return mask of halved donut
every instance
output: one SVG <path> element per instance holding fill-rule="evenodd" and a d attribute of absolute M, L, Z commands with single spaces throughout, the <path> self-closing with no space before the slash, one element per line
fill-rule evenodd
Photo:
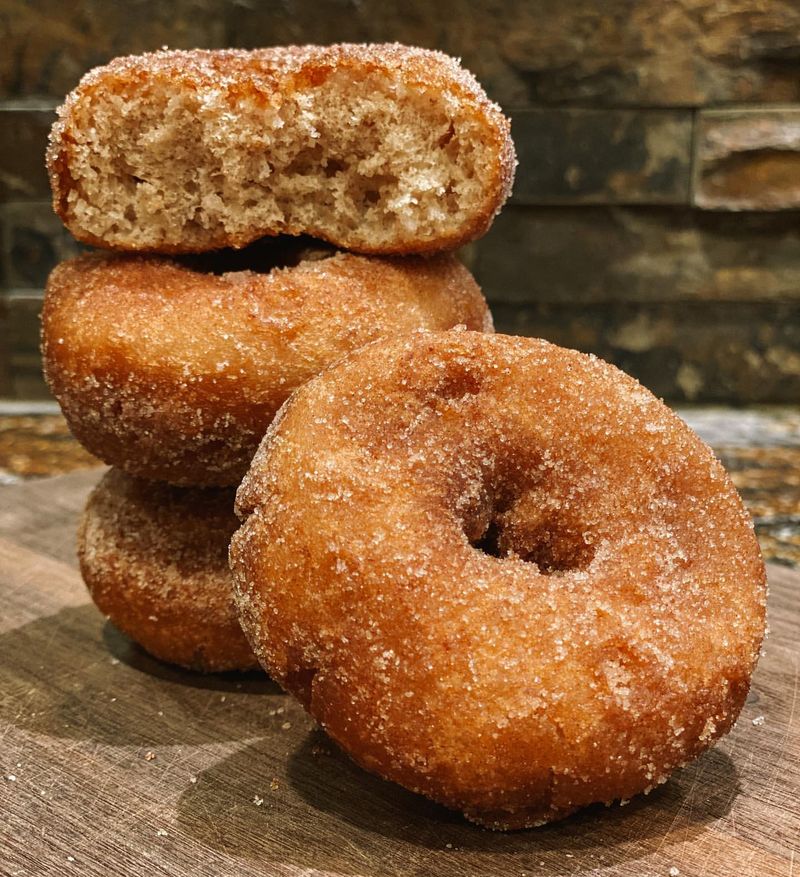
<path fill-rule="evenodd" d="M 66 101 L 52 132 L 48 160 L 55 209 L 78 240 L 113 249 L 174 253 L 240 247 L 265 235 L 306 233 L 356 252 L 407 254 L 451 249 L 484 233 L 510 192 L 515 162 L 508 121 L 459 62 L 441 53 L 394 44 L 282 47 L 254 50 L 170 51 L 120 58 L 87 74 Z"/>

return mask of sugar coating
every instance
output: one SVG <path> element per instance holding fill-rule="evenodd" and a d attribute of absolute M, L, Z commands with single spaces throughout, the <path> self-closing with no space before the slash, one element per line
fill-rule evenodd
<path fill-rule="evenodd" d="M 229 540 L 238 523 L 233 512 L 233 489 L 182 489 L 130 477 L 120 470 L 110 469 L 90 495 L 79 529 L 78 550 L 82 575 L 96 605 L 122 631 L 159 659 L 200 671 L 247 670 L 258 664 L 242 633 L 234 608 L 227 557 Z"/>
<path fill-rule="evenodd" d="M 336 741 L 363 767 L 466 813 L 468 818 L 495 829 L 539 825 L 593 802 L 612 802 L 651 789 L 729 730 L 744 701 L 765 628 L 765 572 L 751 522 L 728 476 L 709 448 L 672 412 L 637 382 L 603 361 L 534 339 L 454 331 L 414 335 L 365 347 L 299 389 L 271 426 L 236 497 L 243 524 L 232 539 L 231 558 L 237 603 L 245 632 L 265 669 L 298 698 Z"/>
<path fill-rule="evenodd" d="M 275 252 L 258 248 L 192 260 L 103 254 L 80 257 L 57 266 L 49 278 L 42 312 L 42 347 L 45 376 L 75 436 L 92 454 L 132 474 L 179 485 L 218 486 L 238 484 L 275 412 L 296 387 L 348 352 L 381 337 L 402 335 L 418 328 L 445 329 L 459 324 L 491 332 L 491 317 L 480 290 L 468 271 L 453 256 L 385 258 L 313 250 L 289 251 L 279 241 Z M 231 263 L 251 270 L 226 270 Z M 275 259 L 290 265 L 273 267 Z"/>
<path fill-rule="evenodd" d="M 120 58 L 87 74 L 67 99 L 51 132 L 48 160 L 55 209 L 75 236 L 86 242 L 115 249 L 189 252 L 244 245 L 264 235 L 308 233 L 354 251 L 376 253 L 417 253 L 451 249 L 484 233 L 510 192 L 515 162 L 509 122 L 456 60 L 438 52 L 399 45 L 345 45 L 279 47 L 254 50 L 170 51 Z"/>

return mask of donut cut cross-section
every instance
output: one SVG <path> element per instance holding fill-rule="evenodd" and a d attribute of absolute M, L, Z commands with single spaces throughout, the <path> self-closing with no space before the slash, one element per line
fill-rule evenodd
<path fill-rule="evenodd" d="M 67 98 L 51 134 L 48 160 L 54 207 L 75 237 L 93 245 L 126 251 L 193 252 L 245 245 L 265 235 L 305 233 L 356 252 L 390 254 L 427 253 L 456 247 L 485 233 L 510 191 L 515 163 L 509 123 L 469 72 L 443 53 L 403 46 L 349 44 L 241 50 L 166 51 L 120 58 L 88 73 Z"/>

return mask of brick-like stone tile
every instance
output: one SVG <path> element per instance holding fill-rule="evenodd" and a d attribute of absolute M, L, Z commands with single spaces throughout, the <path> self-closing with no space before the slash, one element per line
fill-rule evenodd
<path fill-rule="evenodd" d="M 519 161 L 513 201 L 522 204 L 623 203 L 644 204 L 689 204 L 692 139 L 692 112 L 687 110 L 597 110 L 548 108 L 514 113 L 512 130 Z"/>
<path fill-rule="evenodd" d="M 11 397 L 13 390 L 13 383 L 11 371 L 11 342 L 10 333 L 6 330 L 8 325 L 7 308 L 7 303 L 0 292 L 0 336 L 0 397 Z"/>
<path fill-rule="evenodd" d="M 49 130 L 55 118 L 53 108 L 29 106 L 25 104 L 0 104 L 0 201 L 49 199 L 50 191 L 45 166 L 45 152 Z M 4 54 L 0 49 L 0 58 Z"/>
<path fill-rule="evenodd" d="M 796 403 L 800 396 L 800 303 L 750 303 L 688 302 L 680 304 L 590 303 L 581 304 L 531 303 L 508 303 L 489 299 L 497 331 L 541 337 L 561 345 L 595 353 L 633 375 L 660 397 L 678 401 L 741 403 Z"/>
<path fill-rule="evenodd" d="M 49 97 L 59 101 L 74 87 L 84 73 L 116 56 L 155 50 L 165 45 L 175 48 L 218 47 L 227 44 L 225 9 L 232 15 L 236 7 L 242 15 L 247 15 L 247 8 L 233 0 L 229 3 L 224 0 L 136 0 L 132 2 L 109 2 L 105 0 L 89 0 L 79 3 L 60 0 L 10 0 L 0 18 L 0 98 L 34 96 Z"/>
<path fill-rule="evenodd" d="M 34 297 L 13 297 L 0 300 L 0 337 L 4 338 L 8 357 L 9 385 L 3 392 L 5 396 L 16 399 L 48 399 L 50 395 L 41 373 L 41 357 L 39 349 L 39 316 L 41 308 L 41 299 Z"/>
<path fill-rule="evenodd" d="M 53 212 L 50 202 L 16 202 L 0 205 L 0 230 L 3 258 L 2 286 L 9 288 L 39 289 L 43 287 L 52 268 L 60 261 L 75 255 L 83 248 L 76 242 Z"/>
<path fill-rule="evenodd" d="M 628 301 L 800 301 L 800 213 L 724 214 L 682 209 L 592 207 L 572 208 L 541 208 L 509 207 L 498 217 L 487 236 L 470 247 L 469 264 L 485 291 L 506 301 L 577 303 Z"/>
<path fill-rule="evenodd" d="M 704 111 L 698 114 L 695 152 L 694 203 L 701 208 L 724 210 L 745 210 L 764 211 L 790 209 L 800 209 L 800 106 L 790 108 L 774 109 L 763 107 L 746 110 L 726 110 Z"/>
<path fill-rule="evenodd" d="M 518 0 L 491 4 L 486 10 L 483 39 L 497 51 L 507 76 L 502 99 L 515 106 L 542 103 L 579 103 L 586 106 L 695 106 L 726 102 L 792 102 L 800 98 L 800 6 L 793 0 L 772 0 L 756 3 L 750 0 L 637 0 L 571 0 Z"/>

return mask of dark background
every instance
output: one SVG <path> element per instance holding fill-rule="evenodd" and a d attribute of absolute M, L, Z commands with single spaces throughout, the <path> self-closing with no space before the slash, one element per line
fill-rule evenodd
<path fill-rule="evenodd" d="M 798 402 L 800 389 L 800 4 L 791 0 L 528 0 L 383 3 L 372 0 L 313 0 L 270 2 L 219 0 L 88 2 L 0 0 L 0 398 L 46 398 L 38 357 L 38 314 L 43 284 L 52 265 L 77 249 L 52 212 L 42 156 L 54 108 L 87 69 L 116 55 L 168 47 L 258 46 L 285 43 L 393 40 L 441 49 L 460 58 L 511 116 L 520 162 L 514 196 L 487 237 L 461 252 L 489 297 L 498 329 L 541 336 L 602 355 L 635 375 L 658 394 L 675 401 Z"/>

